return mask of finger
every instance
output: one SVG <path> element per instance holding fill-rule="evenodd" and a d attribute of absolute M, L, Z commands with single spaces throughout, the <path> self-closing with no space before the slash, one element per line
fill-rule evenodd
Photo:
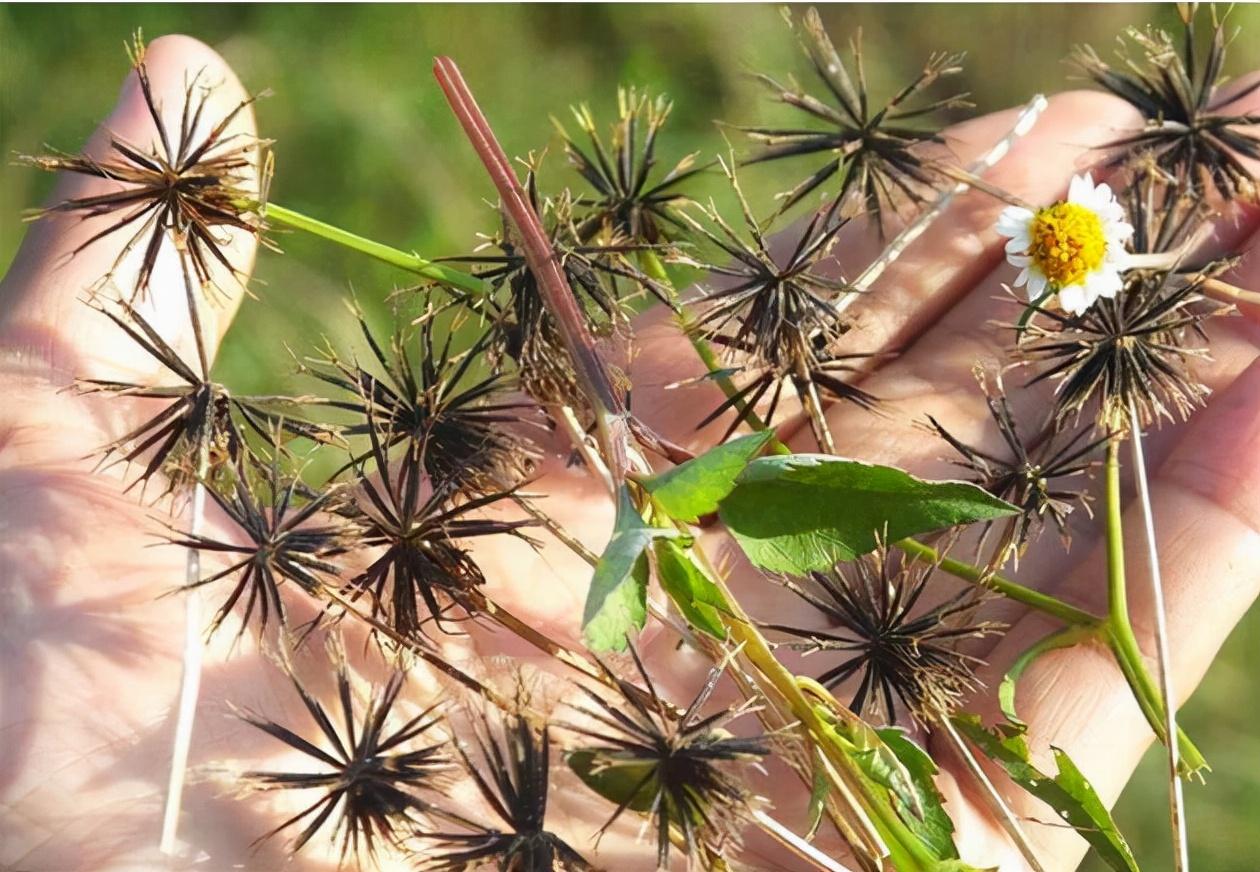
<path fill-rule="evenodd" d="M 39 220 L 31 228 L 0 289 L 0 343 L 11 359 L 34 369 L 45 368 L 62 383 L 76 376 L 119 378 L 144 382 L 157 376 L 160 367 L 108 320 L 81 301 L 108 276 L 104 296 L 131 298 L 148 235 L 114 268 L 142 221 L 79 248 L 121 218 L 119 211 L 84 219 L 80 213 L 55 213 Z M 150 43 L 145 59 L 156 104 L 169 136 L 177 138 L 191 83 L 195 96 L 203 85 L 211 88 L 194 140 L 199 140 L 248 96 L 223 59 L 204 44 L 185 36 L 168 36 Z M 148 296 L 137 304 L 138 311 L 181 353 L 192 353 L 193 343 L 181 264 L 170 239 L 162 244 Z M 119 157 L 111 148 L 111 139 L 123 140 L 147 153 L 158 147 L 160 136 L 145 102 L 135 70 L 127 78 L 114 111 L 88 141 L 84 152 L 99 161 Z M 216 267 L 215 283 L 224 298 L 202 304 L 203 331 L 212 350 L 227 327 L 241 296 L 238 283 L 226 269 Z M 63 175 L 58 181 L 51 202 L 118 191 L 126 187 L 123 183 L 82 175 Z M 247 232 L 217 227 L 226 255 L 240 275 L 248 275 L 255 254 L 255 239 Z M 247 106 L 224 132 L 226 137 L 251 138 L 256 134 L 252 112 Z"/>
<path fill-rule="evenodd" d="M 1167 461 L 1158 469 L 1153 482 L 1153 510 L 1162 553 L 1175 689 L 1183 701 L 1199 682 L 1229 632 L 1260 592 L 1260 567 L 1254 557 L 1260 550 L 1260 363 L 1255 363 L 1195 421 Z M 1016 699 L 1021 718 L 1029 724 L 1029 743 L 1043 764 L 1050 746 L 1064 748 L 1109 805 L 1118 795 L 1153 736 L 1109 653 L 1095 643 L 1043 655 L 1021 678 Z M 1130 610 L 1143 650 L 1151 651 L 1151 607 L 1141 535 L 1140 507 L 1132 506 L 1125 515 Z M 1019 623 L 994 653 L 987 677 L 992 687 L 1018 652 L 1057 627 L 1038 614 Z M 1106 585 L 1101 544 L 1084 567 L 1073 573 L 1059 593 L 1070 600 L 1098 602 Z M 1084 842 L 1054 827 L 1034 827 L 1031 833 L 1044 848 L 1042 856 L 1062 858 L 1066 869 L 1083 853 Z M 1012 797 L 1017 813 L 1036 816 L 1045 814 L 1022 794 Z M 995 700 L 981 703 L 982 715 L 996 716 Z"/>
<path fill-rule="evenodd" d="M 1004 204 L 983 193 L 972 191 L 958 197 L 849 310 L 857 325 L 849 351 L 877 354 L 906 346 L 995 267 L 1002 257 L 1002 242 L 992 228 Z M 1095 92 L 1073 92 L 1053 97 L 1037 125 L 1012 147 L 1011 153 L 986 174 L 985 181 L 1037 203 L 1057 195 L 1091 149 L 1118 136 L 1123 128 L 1136 122 L 1136 115 L 1120 100 Z M 639 391 L 635 413 L 674 440 L 695 445 L 713 437 L 713 432 L 696 433 L 696 424 L 721 403 L 723 394 L 709 382 L 667 391 L 663 387 L 703 376 L 704 370 L 666 312 L 649 313 L 638 330 L 630 374 Z M 1008 133 L 1021 109 L 1012 109 L 950 127 L 945 136 L 959 163 L 965 165 L 974 161 Z M 885 244 L 869 221 L 853 221 L 841 235 L 828 268 L 852 279 L 877 256 Z"/>

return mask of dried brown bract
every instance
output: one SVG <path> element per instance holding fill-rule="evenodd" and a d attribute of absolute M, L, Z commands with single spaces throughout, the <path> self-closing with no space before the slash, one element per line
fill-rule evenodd
<path fill-rule="evenodd" d="M 724 728 L 733 720 L 756 709 L 751 702 L 706 715 L 702 714 L 724 670 L 714 667 L 702 689 L 680 716 L 662 700 L 632 645 L 631 654 L 643 683 L 643 689 L 603 669 L 621 693 L 612 700 L 583 686 L 590 703 L 574 706 L 591 724 L 566 725 L 566 729 L 594 744 L 581 744 L 569 753 L 569 765 L 590 782 L 608 776 L 627 786 L 625 796 L 602 830 L 606 830 L 628 810 L 647 815 L 656 831 L 658 869 L 668 868 L 672 841 L 678 835 L 689 860 L 710 869 L 710 859 L 737 845 L 752 797 L 737 771 L 740 766 L 755 764 L 771 752 L 767 736 L 736 737 Z"/>
<path fill-rule="evenodd" d="M 687 229 L 675 213 L 678 207 L 692 201 L 679 187 L 706 168 L 695 164 L 696 154 L 685 155 L 674 167 L 659 178 L 651 178 L 657 162 L 656 149 L 659 135 L 672 109 L 672 103 L 662 95 L 653 99 L 630 88 L 618 91 L 618 118 L 609 148 L 605 146 L 589 108 L 584 105 L 571 108 L 577 123 L 589 141 L 589 152 L 580 145 L 556 121 L 570 163 L 595 191 L 593 196 L 575 199 L 582 216 L 577 223 L 577 237 L 584 241 L 596 237 L 656 244 L 681 236 Z"/>
<path fill-rule="evenodd" d="M 865 719 L 896 724 L 899 704 L 917 721 L 926 722 L 953 708 L 978 685 L 974 670 L 983 662 L 959 650 L 959 643 L 999 632 L 999 625 L 976 620 L 974 613 L 981 600 L 972 588 L 928 608 L 919 606 L 936 566 L 892 555 L 884 547 L 828 573 L 813 573 L 809 584 L 786 580 L 785 586 L 827 618 L 833 628 L 814 629 L 780 624 L 764 624 L 767 629 L 789 635 L 795 640 L 779 644 L 804 652 L 840 652 L 847 657 L 819 674 L 818 681 L 830 690 L 856 675 L 861 679 L 849 702 L 850 709 Z"/>
<path fill-rule="evenodd" d="M 965 93 L 917 105 L 914 101 L 938 80 L 961 72 L 961 55 L 939 54 L 931 56 L 919 75 L 882 106 L 875 109 L 868 98 L 859 37 L 853 44 L 853 73 L 841 58 L 813 7 L 804 16 L 801 42 L 830 98 L 820 100 L 793 83 L 788 87 L 765 75 L 758 76 L 780 102 L 798 109 L 824 128 L 738 127 L 767 148 L 748 160 L 748 164 L 809 155 L 826 155 L 826 162 L 783 196 L 784 211 L 839 174 L 841 180 L 836 199 L 843 203 L 852 197 L 876 215 L 881 228 L 885 212 L 897 213 L 903 204 L 915 205 L 931 198 L 945 179 L 933 163 L 915 149 L 915 145 L 944 142 L 937 129 L 918 126 L 918 121 L 941 111 L 968 106 Z"/>
<path fill-rule="evenodd" d="M 295 677 L 291 677 L 296 690 L 320 733 L 315 741 L 260 715 L 242 712 L 240 718 L 312 759 L 320 768 L 307 772 L 249 772 L 244 776 L 249 787 L 256 790 L 280 790 L 319 791 L 318 800 L 259 839 L 267 839 L 292 826 L 306 823 L 291 845 L 295 854 L 332 821 L 332 838 L 340 838 L 341 862 L 353 857 L 357 866 L 374 860 L 378 839 L 396 847 L 412 835 L 433 807 L 418 791 L 443 787 L 455 765 L 444 740 L 428 735 L 443 720 L 433 705 L 393 729 L 388 724 L 406 682 L 405 672 L 395 670 L 383 688 L 376 689 L 361 715 L 357 714 L 345 662 L 338 661 L 336 671 L 340 717 L 331 714 Z"/>
<path fill-rule="evenodd" d="M 1109 143 L 1113 165 L 1152 155 L 1160 168 L 1195 189 L 1212 185 L 1224 198 L 1256 197 L 1256 183 L 1244 160 L 1260 160 L 1260 114 L 1223 114 L 1217 94 L 1225 61 L 1227 38 L 1224 25 L 1213 6 L 1210 42 L 1205 53 L 1196 46 L 1196 4 L 1178 4 L 1183 26 L 1180 50 L 1173 36 L 1161 30 L 1130 28 L 1125 32 L 1130 44 L 1138 49 L 1138 59 L 1122 53 L 1123 70 L 1110 67 L 1088 45 L 1076 49 L 1074 62 L 1098 85 L 1129 103 L 1140 112 L 1145 123 L 1141 131 Z M 1229 98 L 1238 100 L 1260 87 L 1258 81 Z"/>
<path fill-rule="evenodd" d="M 216 121 L 205 117 L 213 87 L 198 76 L 187 83 L 178 129 L 172 131 L 162 119 L 145 64 L 145 46 L 138 33 L 128 51 L 157 139 L 146 147 L 112 135 L 109 153 L 103 158 L 57 153 L 19 158 L 26 164 L 53 172 L 67 172 L 121 183 L 119 190 L 66 200 L 32 214 L 35 219 L 53 213 L 71 213 L 87 218 L 110 216 L 112 222 L 79 246 L 75 253 L 114 233 L 130 234 L 111 272 L 135 249 L 142 249 L 142 259 L 128 300 L 147 294 L 161 248 L 170 244 L 178 254 L 187 280 L 206 292 L 214 288 L 214 264 L 244 282 L 225 250 L 227 229 L 236 229 L 260 238 L 265 228 L 259 213 L 260 196 L 257 179 L 267 142 L 229 131 L 234 120 L 252 104 L 254 97 L 243 101 Z"/>

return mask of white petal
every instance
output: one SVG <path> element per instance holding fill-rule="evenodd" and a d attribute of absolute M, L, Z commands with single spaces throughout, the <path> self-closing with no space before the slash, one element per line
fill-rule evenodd
<path fill-rule="evenodd" d="M 1018 267 L 1028 267 L 1032 260 L 1027 254 L 1018 253 L 1008 253 L 1007 260 L 1011 265 Z"/>
<path fill-rule="evenodd" d="M 1119 273 L 1111 270 L 1102 270 L 1092 274 L 1088 277 L 1086 290 L 1093 299 L 1100 297 L 1114 298 L 1121 289 L 1123 284 Z"/>
<path fill-rule="evenodd" d="M 1028 294 L 1030 300 L 1034 300 L 1040 297 L 1044 292 L 1048 283 L 1047 279 L 1044 274 L 1038 270 L 1030 268 L 1024 271 L 1027 273 Z"/>
<path fill-rule="evenodd" d="M 1000 213 L 995 226 L 996 232 L 1004 236 L 1013 236 L 1021 231 L 1026 235 L 1028 231 L 1028 227 L 1034 216 L 1032 211 L 1026 208 L 1015 206 L 1008 206 Z"/>
<path fill-rule="evenodd" d="M 1135 231 L 1133 226 L 1125 221 L 1119 221 L 1111 223 L 1107 229 L 1109 233 L 1114 233 L 1120 240 L 1128 240 L 1133 236 Z"/>
<path fill-rule="evenodd" d="M 1068 202 L 1075 203 L 1083 203 L 1092 198 L 1094 187 L 1091 175 L 1087 172 L 1085 175 L 1073 176 L 1069 186 Z"/>
<path fill-rule="evenodd" d="M 1081 193 L 1078 199 L 1071 201 L 1089 209 L 1097 214 L 1101 214 L 1105 209 L 1109 201 L 1107 198 L 1100 197 L 1097 189 L 1092 189 L 1087 192 Z"/>
<path fill-rule="evenodd" d="M 1030 275 L 1030 270 L 1026 268 L 1019 273 L 1013 283 L 1013 287 L 1020 287 L 1026 284 Z"/>
<path fill-rule="evenodd" d="M 1005 245 L 1005 251 L 1008 256 L 1017 255 L 1023 255 L 1031 246 L 1031 240 L 1026 236 L 1022 238 L 1018 237 L 1011 238 Z"/>
<path fill-rule="evenodd" d="M 1077 285 L 1072 285 L 1061 289 L 1058 294 L 1058 300 L 1061 307 L 1066 311 L 1074 315 L 1079 315 L 1088 309 L 1092 302 L 1083 286 Z"/>
<path fill-rule="evenodd" d="M 1094 208 L 1097 213 L 1105 224 L 1118 223 L 1123 223 L 1125 218 L 1125 211 L 1118 203 L 1113 200 L 1108 200 L 1094 204 Z"/>

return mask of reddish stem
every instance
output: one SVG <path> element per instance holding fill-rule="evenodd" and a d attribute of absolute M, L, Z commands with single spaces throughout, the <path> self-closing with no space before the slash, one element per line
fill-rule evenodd
<path fill-rule="evenodd" d="M 544 303 L 555 320 L 598 421 L 604 452 L 615 483 L 622 482 L 629 467 L 628 454 L 630 438 L 625 407 L 597 351 L 585 317 L 567 280 L 558 258 L 508 159 L 454 61 L 446 56 L 435 59 L 434 73 L 454 113 L 500 194 L 505 210 L 521 236 L 527 264 L 537 280 Z"/>

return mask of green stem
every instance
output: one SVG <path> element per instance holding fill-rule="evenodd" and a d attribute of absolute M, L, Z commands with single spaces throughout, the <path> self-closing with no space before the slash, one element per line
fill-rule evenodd
<path fill-rule="evenodd" d="M 1003 576 L 955 559 L 941 556 L 936 549 L 908 537 L 894 543 L 895 547 L 909 554 L 935 563 L 942 570 L 958 578 L 994 591 L 1010 599 L 1057 618 L 1071 625 L 1098 626 L 1104 623 L 1104 619 L 1062 601 L 1057 598 L 1022 585 Z"/>
<path fill-rule="evenodd" d="M 1139 707 L 1151 728 L 1161 742 L 1166 741 L 1167 734 L 1163 724 L 1164 719 L 1161 698 L 1155 683 L 1146 669 L 1140 648 L 1132 632 L 1125 633 L 1109 626 L 1106 638 L 1121 670 L 1134 695 Z M 1209 767 L 1206 760 L 1183 729 L 1179 727 L 1177 731 L 1179 754 L 1179 769 L 1183 777 L 1189 777 Z"/>
<path fill-rule="evenodd" d="M 1131 636 L 1132 630 L 1128 615 L 1124 552 L 1118 440 L 1113 439 L 1107 444 L 1106 465 L 1106 509 L 1107 583 L 1109 620 L 1113 628 L 1124 630 Z"/>
<path fill-rule="evenodd" d="M 698 333 L 694 316 L 682 301 L 661 260 L 653 250 L 647 250 L 640 253 L 640 260 L 645 273 L 669 290 L 680 327 L 716 384 L 728 399 L 734 399 L 738 394 L 738 389 L 729 376 L 724 373 L 719 359 L 711 344 Z M 759 432 L 769 429 L 769 425 L 741 399 L 733 403 L 735 408 L 752 429 Z M 791 450 L 776 438 L 771 442 L 770 449 L 775 454 L 790 454 Z"/>
<path fill-rule="evenodd" d="M 1056 292 L 1055 288 L 1051 287 L 1032 300 L 1021 315 L 1016 326 L 1016 330 L 1017 334 L 1022 334 L 1027 328 L 1032 318 L 1043 304 L 1045 304 Z"/>
<path fill-rule="evenodd" d="M 490 289 L 485 281 L 466 272 L 429 261 L 412 252 L 406 252 L 353 233 L 272 202 L 258 207 L 263 217 L 273 223 L 304 231 L 374 258 L 383 262 L 441 284 L 453 290 L 477 296 L 488 294 Z"/>
<path fill-rule="evenodd" d="M 1130 687 L 1145 718 L 1158 739 L 1164 743 L 1169 739 L 1164 724 L 1163 704 L 1157 687 L 1148 672 L 1129 617 L 1127 602 L 1119 457 L 1119 441 L 1114 439 L 1108 444 L 1106 462 L 1106 512 L 1108 616 L 1106 626 L 1106 637 L 1120 669 Z M 1182 776 L 1188 776 L 1206 767 L 1206 760 L 1182 730 L 1178 729 L 1177 734 Z"/>
<path fill-rule="evenodd" d="M 1033 662 L 1050 651 L 1072 647 L 1084 641 L 1106 635 L 1106 623 L 1093 626 L 1072 625 L 1062 628 L 1039 640 L 1019 655 L 1008 669 L 998 688 L 998 699 L 1000 708 L 1007 719 L 1014 724 L 1022 724 L 1015 707 L 1015 693 L 1018 680 Z"/>

